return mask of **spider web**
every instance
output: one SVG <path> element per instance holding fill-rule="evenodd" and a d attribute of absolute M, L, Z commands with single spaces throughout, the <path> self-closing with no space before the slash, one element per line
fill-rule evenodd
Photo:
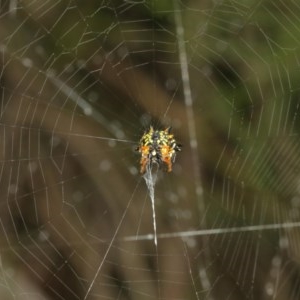
<path fill-rule="evenodd" d="M 283 299 L 299 299 L 300 195 L 299 95 L 300 5 L 295 1 L 175 1 L 116 1 L 9 0 L 0 2 L 1 111 L 0 128 L 1 143 L 0 276 L 0 299 L 9 299 Z M 178 154 L 171 174 L 155 169 L 155 181 L 149 172 L 145 182 L 139 172 L 139 155 L 134 150 L 142 134 L 151 125 L 161 130 L 171 125 L 176 140 L 184 146 Z"/>

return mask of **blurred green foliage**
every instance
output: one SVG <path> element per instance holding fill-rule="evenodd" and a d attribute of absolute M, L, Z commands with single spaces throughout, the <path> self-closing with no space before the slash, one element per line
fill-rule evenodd
<path fill-rule="evenodd" d="M 0 247 L 7 268 L 14 269 L 14 283 L 1 278 L 3 288 L 0 292 L 4 300 L 15 295 L 34 293 L 53 299 L 83 299 L 99 265 L 101 269 L 88 299 L 140 299 L 265 299 L 299 299 L 299 234 L 297 229 L 262 230 L 264 225 L 299 221 L 299 97 L 300 7 L 296 1 L 157 1 L 19 1 L 14 8 L 9 0 L 0 5 L 1 95 L 1 121 L 0 125 L 2 173 L 0 178 L 2 194 L 0 218 L 3 232 Z M 143 130 L 151 124 L 162 128 L 173 124 L 176 139 L 183 144 L 183 150 L 177 157 L 173 174 L 163 174 L 156 187 L 158 232 L 165 233 L 221 228 L 224 234 L 196 236 L 190 239 L 159 239 L 157 249 L 148 241 L 130 243 L 121 238 L 152 232 L 152 215 L 145 185 L 137 173 L 139 157 L 133 150 Z M 184 43 L 188 58 L 189 83 L 193 101 L 194 124 L 187 116 L 178 47 L 178 24 L 174 18 L 178 6 L 183 25 Z M 190 126 L 196 129 L 198 148 L 192 146 Z M 231 227 L 241 228 L 241 232 L 224 232 Z M 258 226 L 258 231 L 242 230 L 248 226 Z M 192 163 L 193 154 L 199 159 L 199 166 Z M 201 178 L 194 177 L 199 169 Z M 203 193 L 196 188 L 201 185 Z"/>

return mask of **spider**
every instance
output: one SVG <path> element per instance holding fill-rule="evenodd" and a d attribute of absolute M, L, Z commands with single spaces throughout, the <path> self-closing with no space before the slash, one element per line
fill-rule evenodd
<path fill-rule="evenodd" d="M 154 130 L 152 126 L 150 126 L 149 130 L 145 132 L 141 138 L 138 146 L 135 150 L 141 153 L 140 166 L 140 173 L 142 174 L 146 172 L 146 167 L 150 164 L 157 163 L 160 167 L 163 166 L 165 167 L 166 171 L 171 172 L 172 170 L 172 165 L 175 160 L 176 152 L 181 151 L 182 144 L 177 144 L 173 136 L 170 132 L 172 127 L 169 127 L 164 130 Z"/>

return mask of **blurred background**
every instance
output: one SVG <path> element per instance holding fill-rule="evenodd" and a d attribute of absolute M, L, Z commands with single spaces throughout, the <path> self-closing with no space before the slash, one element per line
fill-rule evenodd
<path fill-rule="evenodd" d="M 0 86 L 1 90 L 0 151 L 1 160 L 0 183 L 0 299 L 216 299 L 300 299 L 300 213 L 299 81 L 300 41 L 300 5 L 295 1 L 252 0 L 240 2 L 228 0 L 220 1 L 139 0 L 125 1 L 4 0 L 0 2 Z M 151 125 L 160 130 L 171 126 L 176 140 L 184 146 L 178 154 L 171 174 L 156 169 L 155 204 L 158 243 L 155 247 L 150 194 L 144 179 L 139 172 L 139 154 L 135 150 L 142 134 Z"/>

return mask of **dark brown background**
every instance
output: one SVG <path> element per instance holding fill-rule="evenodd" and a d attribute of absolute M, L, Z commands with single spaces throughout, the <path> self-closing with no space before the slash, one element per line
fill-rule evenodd
<path fill-rule="evenodd" d="M 99 266 L 100 271 L 87 298 L 94 299 L 299 299 L 299 231 L 297 226 L 285 230 L 285 223 L 299 221 L 299 58 L 300 6 L 294 1 L 177 1 L 54 1 L 18 1 L 15 7 L 12 0 L 1 2 L 0 22 L 1 104 L 0 134 L 1 138 L 0 208 L 1 299 L 84 299 Z M 151 124 L 158 128 L 172 125 L 176 139 L 183 144 L 182 152 L 178 154 L 173 174 L 161 174 L 155 190 L 158 233 L 178 234 L 175 238 L 159 238 L 156 249 L 152 240 L 126 241 L 124 237 L 153 233 L 151 206 L 145 182 L 138 173 L 139 156 L 134 149 L 142 133 Z M 193 103 L 194 124 L 187 116 L 178 48 L 178 24 L 175 20 L 176 13 L 182 19 Z M 181 238 L 181 232 L 223 228 L 223 233 Z M 192 149 L 189 125 L 196 129 L 198 148 Z M 225 230 L 232 227 L 241 229 L 233 233 Z M 275 224 L 276 228 L 270 231 L 266 224 Z"/>

